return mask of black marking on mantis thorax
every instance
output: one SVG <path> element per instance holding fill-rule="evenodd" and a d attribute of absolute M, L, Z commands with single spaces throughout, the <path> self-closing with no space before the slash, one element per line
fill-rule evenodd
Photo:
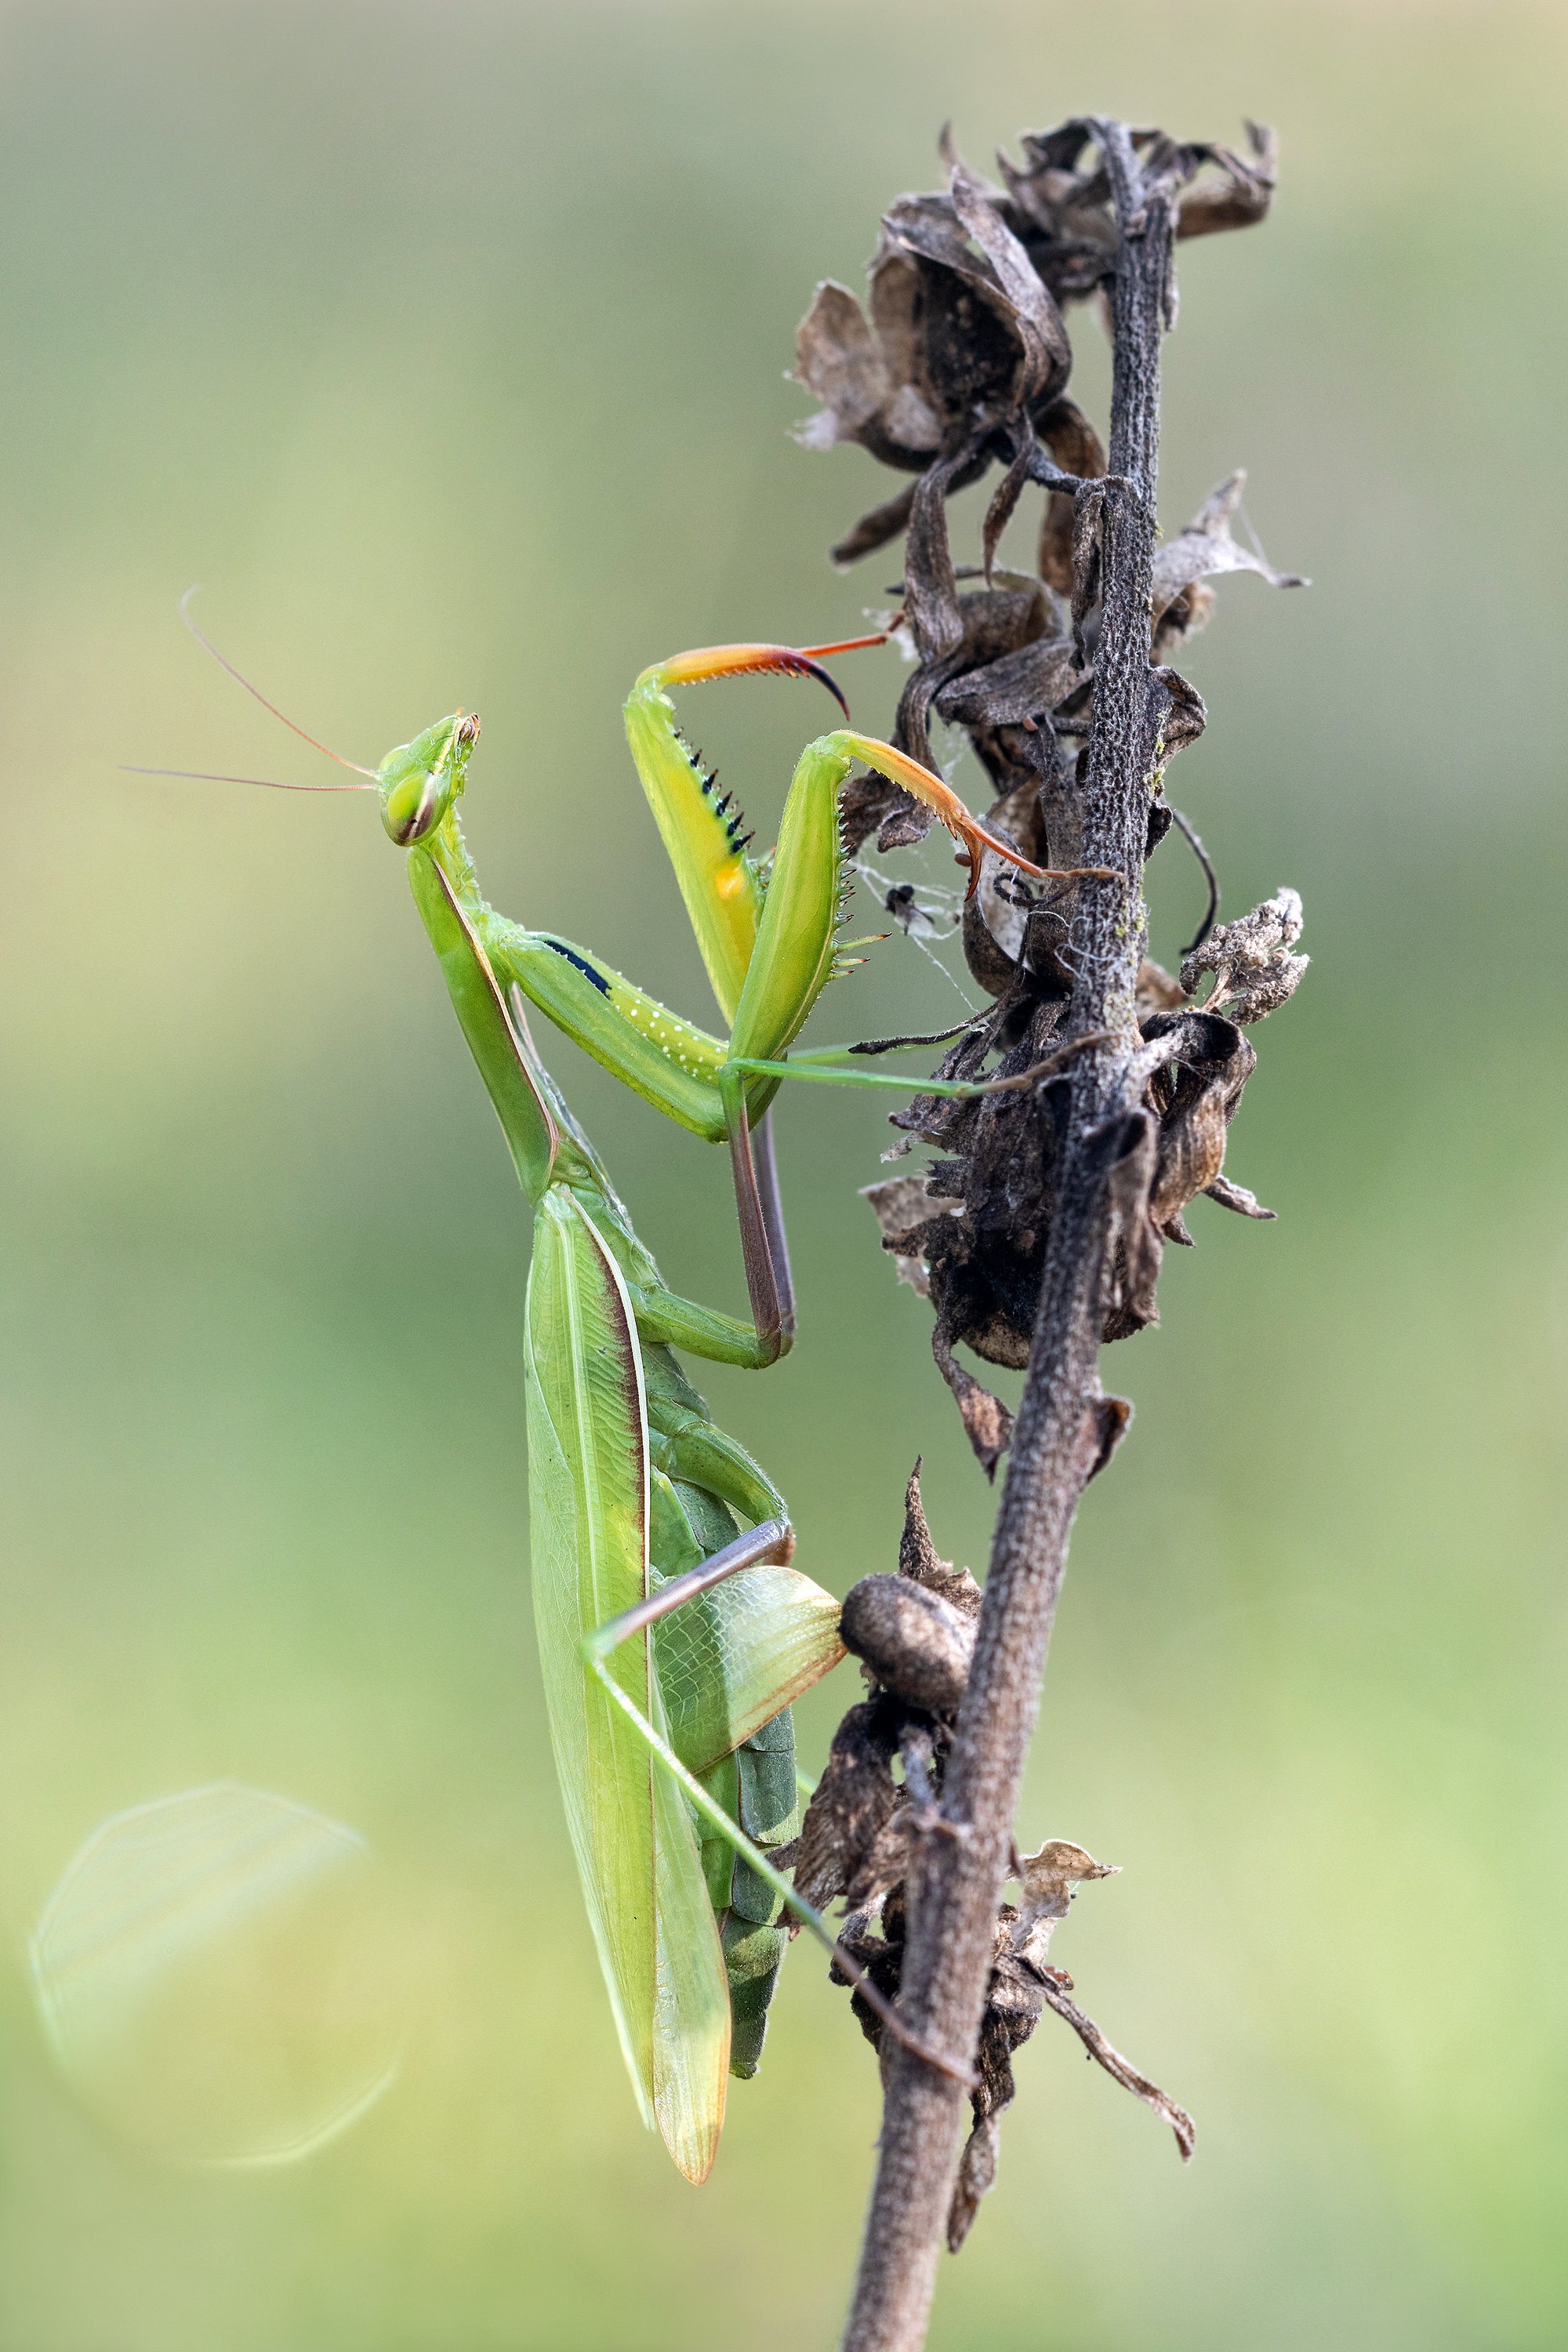
<path fill-rule="evenodd" d="M 609 982 L 589 962 L 563 943 L 547 935 L 542 935 L 545 945 L 562 957 L 581 972 L 603 993 L 607 996 L 611 993 Z"/>

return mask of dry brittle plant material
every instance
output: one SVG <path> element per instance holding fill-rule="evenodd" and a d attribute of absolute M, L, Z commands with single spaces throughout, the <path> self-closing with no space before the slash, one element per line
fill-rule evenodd
<path fill-rule="evenodd" d="M 898 1572 L 863 1578 L 846 1600 L 841 1629 L 847 1647 L 861 1660 L 868 1696 L 843 1717 L 796 1843 L 779 1855 L 801 1894 L 820 1908 L 842 1901 L 847 1914 L 839 1942 L 887 2001 L 899 1993 L 908 1911 L 925 1840 L 950 1834 L 938 1811 L 953 1723 L 966 1685 L 983 1595 L 973 1576 L 939 1559 L 922 1510 L 918 1460 L 908 1485 Z M 961 2158 L 947 2222 L 948 2248 L 956 2253 L 995 2179 L 1002 2115 L 1016 2095 L 1011 2060 L 1049 2008 L 1071 2025 L 1096 2063 L 1171 2126 L 1184 2162 L 1192 2156 L 1195 2134 L 1191 2116 L 1120 2053 L 1072 1997 L 1073 1979 L 1048 1959 L 1051 1937 L 1080 1885 L 1116 1874 L 1073 1842 L 1047 1839 L 1034 1853 L 1015 1857 L 1021 1900 L 997 1907 L 992 1969 L 971 2096 L 972 2127 Z M 883 2021 L 856 1989 L 851 2002 L 865 2035 L 882 2055 Z"/>
<path fill-rule="evenodd" d="M 972 173 L 943 132 L 946 189 L 902 195 L 889 207 L 870 265 L 868 309 L 845 287 L 825 281 L 797 334 L 796 375 L 824 404 L 800 436 L 816 448 L 848 440 L 916 479 L 858 522 L 831 553 L 848 564 L 903 534 L 902 623 L 916 657 L 899 702 L 892 740 L 932 765 L 931 717 L 963 730 L 995 793 L 986 821 L 1040 866 L 1082 867 L 1086 742 L 1093 719 L 1108 478 L 1100 437 L 1067 394 L 1072 357 L 1064 310 L 1103 296 L 1119 250 L 1112 190 L 1093 122 L 1084 118 L 1023 138 L 1021 164 L 999 157 L 1000 186 Z M 1279 589 L 1304 584 L 1232 537 L 1246 476 L 1236 471 L 1153 558 L 1150 688 L 1163 713 L 1147 785 L 1146 856 L 1178 824 L 1211 877 L 1210 911 L 1177 980 L 1146 961 L 1136 991 L 1142 1098 L 1100 1143 L 1116 1215 L 1105 1276 L 1104 1339 L 1122 1339 L 1157 1320 L 1156 1285 L 1165 1244 L 1193 1244 L 1182 1213 L 1198 1193 L 1250 1218 L 1271 1214 L 1223 1171 L 1226 1134 L 1257 1054 L 1239 1031 L 1280 1006 L 1300 979 L 1300 901 L 1291 890 L 1207 940 L 1218 887 L 1198 836 L 1164 796 L 1168 763 L 1204 731 L 1204 700 L 1164 657 L 1210 619 L 1215 576 L 1247 571 Z M 935 1151 L 930 1168 L 867 1189 L 886 1251 L 934 1309 L 933 1354 L 988 1475 L 1011 1441 L 1012 1415 L 953 1351 L 1016 1370 L 1026 1365 L 1047 1255 L 1071 1087 L 1066 1077 L 962 1104 L 921 1097 L 891 1122 Z M 1015 1077 L 1049 1057 L 1079 974 L 1081 942 L 1075 882 L 1029 888 L 988 852 L 961 921 L 965 963 L 993 1004 L 953 1042 L 935 1074 L 942 1078 Z M 1250 225 L 1266 215 L 1276 180 L 1272 135 L 1249 123 L 1247 154 L 1143 129 L 1131 134 L 1149 186 L 1175 194 L 1179 238 Z M 884 854 L 922 838 L 931 814 L 879 775 L 852 777 L 842 800 L 846 843 L 852 855 L 873 835 Z M 995 465 L 1004 468 L 983 529 L 979 564 L 954 564 L 946 500 Z M 1045 491 L 1035 573 L 997 569 L 996 545 L 1029 485 Z M 1105 1398 L 1096 1468 L 1108 1459 L 1128 1409 Z M 1200 1011 L 1192 999 L 1204 975 L 1213 982 Z"/>

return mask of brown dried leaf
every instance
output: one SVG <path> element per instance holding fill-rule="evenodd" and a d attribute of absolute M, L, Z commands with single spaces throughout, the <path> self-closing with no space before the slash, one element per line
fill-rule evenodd
<path fill-rule="evenodd" d="M 1111 1217 L 1111 1254 L 1107 1293 L 1104 1337 L 1109 1342 L 1158 1320 L 1155 1289 L 1163 1255 L 1162 1238 L 1149 1218 L 1149 1202 L 1159 1158 L 1160 1139 L 1156 1121 L 1145 1111 L 1131 1113 L 1125 1122 L 1123 1146 L 1108 1171 L 1107 1184 Z"/>
<path fill-rule="evenodd" d="M 891 499 L 868 511 L 843 539 L 829 551 L 829 561 L 842 571 L 904 532 L 908 525 L 916 486 L 912 482 Z"/>
<path fill-rule="evenodd" d="M 1117 2083 L 1152 2108 L 1173 2131 L 1183 2163 L 1190 2162 L 1195 2147 L 1195 2125 L 1192 2116 L 1149 2078 L 1142 2074 L 1109 2042 L 1094 2021 L 1072 2000 L 1066 1990 L 1047 1977 L 1042 1985 L 1043 2000 L 1075 2029 L 1089 2053 Z"/>
<path fill-rule="evenodd" d="M 987 2113 L 976 2119 L 961 2155 L 946 2225 L 946 2242 L 950 2253 L 958 2254 L 975 2220 L 980 2200 L 994 2185 L 1000 2140 L 1000 2114 Z M 996 2092 L 1001 2091 L 1000 2068 L 993 2068 Z M 999 2108 L 1011 2103 L 1010 2097 L 996 2098 Z"/>
<path fill-rule="evenodd" d="M 1248 120 L 1245 125 L 1251 157 L 1245 161 L 1225 147 L 1214 146 L 1205 150 L 1205 161 L 1218 167 L 1223 175 L 1219 182 L 1198 185 L 1183 196 L 1178 212 L 1176 236 L 1183 239 L 1253 225 L 1266 217 L 1277 184 L 1278 141 L 1273 130 Z"/>
<path fill-rule="evenodd" d="M 971 725 L 1006 725 L 1050 713 L 1085 681 L 1086 666 L 1072 638 L 1065 635 L 1034 640 L 979 667 L 970 669 L 940 688 L 934 699 L 938 713 L 946 720 Z"/>
<path fill-rule="evenodd" d="M 1276 1221 L 1278 1213 L 1260 1205 L 1255 1194 L 1246 1188 L 1237 1185 L 1222 1175 L 1205 1188 L 1206 1196 L 1236 1213 L 1258 1221 Z"/>
<path fill-rule="evenodd" d="M 796 428 L 796 436 L 804 446 L 820 447 L 843 440 L 857 440 L 886 407 L 892 393 L 889 373 L 880 345 L 854 293 L 830 278 L 818 283 L 811 309 L 796 329 L 795 379 L 811 390 L 825 405 L 817 415 Z"/>
<path fill-rule="evenodd" d="M 964 632 L 948 538 L 945 500 L 954 478 L 969 462 L 967 448 L 930 467 L 916 487 L 910 517 L 904 588 L 906 618 L 921 664 L 939 661 L 963 646 Z"/>
<path fill-rule="evenodd" d="M 1170 1116 L 1161 1125 L 1157 1170 L 1148 1202 L 1149 1223 L 1168 1240 L 1184 1238 L 1180 1231 L 1173 1232 L 1186 1203 L 1217 1180 L 1224 1162 L 1226 1122 L 1226 1090 L 1224 1077 L 1217 1075 L 1194 1087 L 1185 1104 L 1173 1100 Z"/>
<path fill-rule="evenodd" d="M 1206 707 L 1200 694 L 1179 672 L 1169 667 L 1152 667 L 1150 677 L 1156 688 L 1163 688 L 1170 698 L 1162 725 L 1159 741 L 1159 756 L 1162 768 L 1202 734 L 1206 723 Z"/>
<path fill-rule="evenodd" d="M 883 1248 L 894 1256 L 899 1281 L 908 1283 L 922 1298 L 930 1297 L 930 1278 L 920 1242 L 924 1228 L 935 1216 L 962 1214 L 963 1202 L 943 1200 L 931 1194 L 923 1177 L 903 1176 L 862 1188 L 860 1193 L 871 1207 L 880 1228 Z"/>
<path fill-rule="evenodd" d="M 1187 1002 L 1186 992 L 1178 980 L 1155 962 L 1146 957 L 1141 965 L 1136 982 L 1135 1013 L 1141 1023 L 1153 1012 L 1176 1010 L 1184 1007 Z"/>
<path fill-rule="evenodd" d="M 820 1909 L 845 1894 L 900 1799 L 890 1769 L 897 1736 L 897 1717 L 885 1702 L 872 1700 L 850 1708 L 835 1734 L 826 1765 L 803 1820 L 794 1878 L 797 1892 Z"/>
<path fill-rule="evenodd" d="M 1106 473 L 1105 452 L 1092 426 L 1070 399 L 1062 394 L 1053 401 L 1038 422 L 1037 430 L 1058 468 L 1081 479 L 1098 478 Z M 1054 490 L 1047 497 L 1039 548 L 1038 566 L 1041 577 L 1060 594 L 1070 597 L 1073 586 L 1072 558 L 1075 500 L 1070 494 Z"/>
<path fill-rule="evenodd" d="M 977 1622 L 983 1604 L 982 1590 L 967 1568 L 959 1570 L 938 1557 L 924 1515 L 921 1491 L 921 1461 L 918 1457 L 906 1489 L 904 1528 L 900 1545 L 899 1573 L 941 1595 L 967 1619 Z"/>
<path fill-rule="evenodd" d="M 1158 1162 L 1147 1208 L 1152 1230 L 1163 1239 L 1190 1242 L 1179 1213 L 1198 1192 L 1211 1192 L 1220 1181 L 1226 1132 L 1258 1056 L 1232 1021 L 1210 1015 L 1205 1010 L 1152 1015 L 1143 1023 L 1144 1057 L 1152 1072 L 1150 1094 L 1159 1111 Z"/>
<path fill-rule="evenodd" d="M 1134 1411 L 1130 1401 L 1114 1395 L 1100 1394 L 1092 1400 L 1090 1409 L 1095 1429 L 1095 1448 L 1093 1461 L 1086 1475 L 1086 1485 L 1107 1467 L 1131 1424 Z"/>
<path fill-rule="evenodd" d="M 1051 1933 L 1066 1913 L 1079 1884 L 1114 1874 L 1114 1866 L 1100 1865 L 1085 1849 L 1065 1841 L 1049 1841 L 1018 1865 L 1025 1894 L 1020 1906 L 1002 1906 L 995 1932 L 994 1958 L 977 2054 L 978 2083 L 970 2095 L 974 2125 L 962 2156 L 948 2218 L 947 2243 L 956 2253 L 974 2220 L 980 2200 L 994 2183 L 1001 2116 L 1016 2095 L 1011 2056 L 1032 2034 L 1047 2005 L 1071 2022 L 1090 2053 L 1119 2083 L 1152 2107 L 1175 2131 L 1184 2160 L 1190 2157 L 1195 2131 L 1189 2116 L 1116 2051 L 1095 2024 L 1069 1998 L 1070 1979 L 1050 1965 L 1047 1957 Z"/>
<path fill-rule="evenodd" d="M 1180 535 L 1157 548 L 1153 558 L 1152 609 L 1156 652 L 1195 626 L 1193 616 L 1163 625 L 1178 599 L 1206 576 L 1236 571 L 1254 572 L 1277 588 L 1310 584 L 1302 576 L 1276 572 L 1263 558 L 1237 544 L 1230 533 L 1230 520 L 1239 505 L 1247 478 L 1245 469 L 1238 469 L 1219 485 Z"/>
<path fill-rule="evenodd" d="M 959 1408 L 973 1451 L 989 1478 L 994 1479 L 996 1464 L 1010 1444 L 1015 1418 L 1001 1401 L 974 1380 L 954 1358 L 944 1321 L 939 1318 L 932 1338 L 933 1357 Z"/>
<path fill-rule="evenodd" d="M 916 1824 L 906 1796 L 900 1790 L 896 1805 L 857 1863 L 846 1892 L 846 1903 L 852 1911 L 872 1913 L 907 1879 L 915 1853 Z"/>
<path fill-rule="evenodd" d="M 1066 381 L 1071 367 L 1071 348 L 1058 308 L 1034 268 L 1022 244 L 1008 226 L 984 184 L 956 157 L 952 165 L 951 190 L 958 218 L 981 248 L 994 273 L 1024 350 L 1026 361 L 1008 406 L 1026 405 L 1043 398 L 1053 397 Z"/>
<path fill-rule="evenodd" d="M 1033 1854 L 1019 1856 L 1017 1875 L 1025 1895 L 1010 1927 L 1008 1948 L 1016 1955 L 1026 1955 L 1038 1966 L 1046 1960 L 1053 1927 L 1066 1916 L 1079 1884 L 1120 1874 L 1121 1866 L 1101 1864 L 1081 1846 L 1065 1840 L 1047 1840 Z"/>

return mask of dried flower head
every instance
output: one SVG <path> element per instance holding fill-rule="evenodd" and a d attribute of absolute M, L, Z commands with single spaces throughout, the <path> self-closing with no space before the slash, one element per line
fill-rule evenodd
<path fill-rule="evenodd" d="M 937 1809 L 983 1596 L 971 1576 L 939 1559 L 923 1514 L 918 1461 L 907 1488 L 899 1572 L 865 1578 L 846 1601 L 846 1640 L 865 1659 L 871 1695 L 844 1717 L 795 1847 L 779 1859 L 794 1863 L 796 1887 L 818 1906 L 842 1897 L 850 1912 L 840 1941 L 886 2000 L 895 1998 L 900 1982 L 910 1874 L 918 1867 L 922 1839 L 951 1834 Z M 995 2175 L 1002 2114 L 1016 2095 L 1010 2060 L 1049 2006 L 1069 2021 L 1097 2063 L 1173 2126 L 1184 2159 L 1191 2154 L 1194 2129 L 1186 2113 L 1125 2060 L 1070 1998 L 1072 1979 L 1048 1961 L 1050 1940 L 1080 1885 L 1117 1874 L 1073 1842 L 1047 1839 L 1034 1853 L 1014 1860 L 1022 1900 L 997 1908 L 992 1971 L 980 2036 L 972 2129 L 961 2158 L 948 2218 L 948 2247 L 957 2252 Z M 868 2040 L 882 2051 L 882 2021 L 857 1990 L 852 2006 Z M 904 1768 L 901 1785 L 893 1775 L 895 1758 Z"/>

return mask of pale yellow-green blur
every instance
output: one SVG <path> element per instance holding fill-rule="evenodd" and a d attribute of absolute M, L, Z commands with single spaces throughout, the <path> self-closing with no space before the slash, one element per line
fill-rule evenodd
<path fill-rule="evenodd" d="M 487 889 L 710 1025 L 716 1017 L 626 750 L 620 706 L 631 679 L 674 646 L 746 638 L 818 643 L 858 632 L 897 575 L 896 551 L 841 579 L 823 551 L 896 482 L 860 452 L 798 449 L 785 430 L 812 403 L 781 378 L 816 280 L 857 286 L 881 202 L 932 182 L 942 121 L 980 169 L 1022 128 L 1091 108 L 1233 139 L 1249 111 L 1280 129 L 1284 180 L 1275 220 L 1188 248 L 1168 351 L 1163 510 L 1169 530 L 1235 465 L 1276 563 L 1314 575 L 1290 596 L 1245 576 L 1185 664 L 1210 705 L 1210 732 L 1169 781 L 1218 860 L 1237 914 L 1287 881 L 1303 891 L 1313 969 L 1294 1003 L 1261 1031 L 1229 1168 L 1280 1213 L 1259 1227 L 1194 1204 L 1195 1253 L 1171 1252 L 1159 1329 L 1111 1353 L 1138 1418 L 1080 1521 L 1019 1836 L 1080 1840 L 1123 1874 L 1082 1894 L 1052 1956 L 1112 2037 L 1197 2115 L 1199 2155 L 1184 2172 L 1168 2135 L 1047 2021 L 1021 2060 L 998 2185 L 959 2264 L 943 2266 L 933 2344 L 974 2352 L 1442 2352 L 1560 2346 L 1566 2336 L 1563 1388 L 1568 1383 L 1568 1251 L 1563 1242 L 1563 18 L 1542 5 L 14 6 L 0 30 L 0 574 L 6 854 L 0 863 L 0 2345 L 5 2352 L 663 2352 L 833 2342 L 852 2265 L 877 2121 L 876 2074 L 819 1960 L 793 1953 L 760 2077 L 733 2087 L 712 2183 L 686 2188 L 636 2120 L 551 1780 L 526 1588 L 520 1309 L 529 1221 L 389 844 L 367 795 L 316 799 L 116 772 L 122 761 L 329 783 L 343 776 L 271 720 L 202 654 L 175 608 L 184 590 L 216 641 L 304 727 L 371 765 L 446 710 L 479 711 L 465 821 Z M 98 1822 L 151 1799 L 218 1781 L 273 1791 L 353 1826 L 385 1866 L 382 1931 L 409 1989 L 396 2081 L 308 2160 L 255 2172 L 191 2174 L 130 2153 L 60 2081 L 34 2011 L 26 1943 L 70 1858 Z M 983 1570 L 991 1498 L 928 1356 L 930 1313 L 895 1283 L 858 1189 L 889 1138 L 884 1105 L 801 1087 L 782 1106 L 781 1158 L 802 1295 L 795 1355 L 768 1375 L 704 1373 L 717 1413 L 791 1496 L 800 1567 L 834 1590 L 893 1563 L 911 1458 L 942 1551 Z M 566 1048 L 541 1038 L 669 1279 L 739 1312 L 744 1304 L 724 1156 L 697 1144 Z M 831 706 L 784 680 L 683 689 L 680 708 L 763 840 Z M 962 1013 L 952 983 L 897 939 L 822 1003 L 819 1041 Z M 1151 868 L 1155 947 L 1170 961 L 1191 933 L 1199 884 L 1173 838 Z M 859 728 L 885 732 L 903 672 L 894 651 L 836 664 Z M 856 1693 L 846 1671 L 801 1710 L 803 1762 Z M 1074 391 L 1101 414 L 1107 368 L 1081 310 Z M 939 831 L 924 872 L 961 879 Z"/>
<path fill-rule="evenodd" d="M 301 2161 L 363 2116 L 395 2078 L 402 2032 L 396 1986 L 399 1945 L 365 1842 L 344 1824 L 268 1792 L 220 1782 L 129 1808 L 100 1825 L 69 1864 L 46 1906 L 29 1948 L 40 2017 L 61 2073 L 86 2108 L 133 2149 L 172 2164 L 247 2168 Z"/>

